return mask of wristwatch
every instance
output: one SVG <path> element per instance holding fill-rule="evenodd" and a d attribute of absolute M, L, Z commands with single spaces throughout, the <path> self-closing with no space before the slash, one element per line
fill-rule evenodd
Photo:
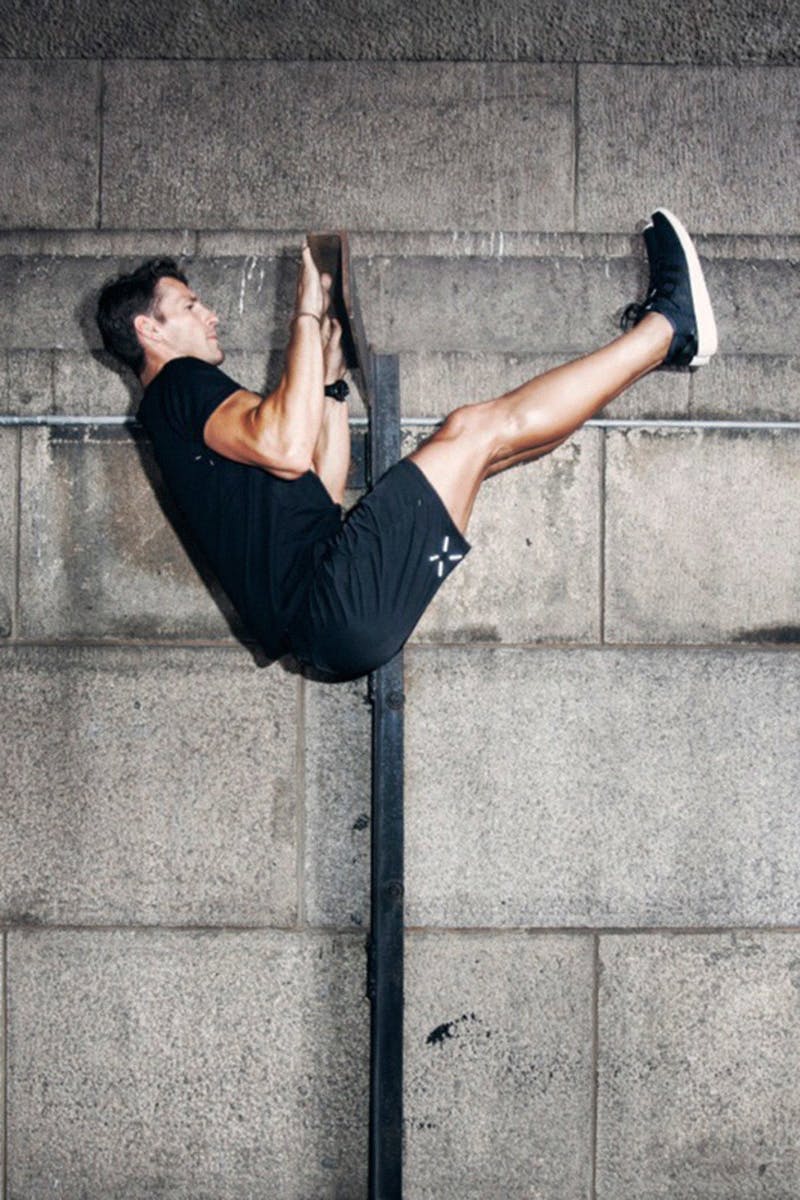
<path fill-rule="evenodd" d="M 345 380 L 341 379 L 324 386 L 324 392 L 325 396 L 330 397 L 340 402 L 344 402 L 348 397 L 350 390 L 348 385 Z"/>

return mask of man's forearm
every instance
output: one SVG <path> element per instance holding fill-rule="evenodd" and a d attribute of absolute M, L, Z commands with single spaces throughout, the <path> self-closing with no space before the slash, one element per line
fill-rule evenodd
<path fill-rule="evenodd" d="M 346 402 L 339 402 L 333 399 L 325 399 L 325 409 L 318 439 L 313 452 L 313 467 L 322 480 L 335 502 L 342 503 L 347 482 L 350 463 L 350 441 L 349 410 Z"/>
<path fill-rule="evenodd" d="M 283 437 L 291 446 L 306 445 L 311 456 L 319 438 L 325 410 L 325 400 L 323 388 L 323 357 L 319 322 L 313 315 L 298 314 L 293 319 L 284 370 L 276 392 L 269 399 L 275 404 Z"/>

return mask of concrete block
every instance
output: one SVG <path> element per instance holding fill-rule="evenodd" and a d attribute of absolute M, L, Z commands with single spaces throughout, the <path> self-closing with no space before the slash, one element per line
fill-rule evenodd
<path fill-rule="evenodd" d="M 691 378 L 690 408 L 692 416 L 705 419 L 772 420 L 800 420 L 800 357 L 789 355 L 719 355 L 709 369 L 696 371 Z"/>
<path fill-rule="evenodd" d="M 93 227 L 98 221 L 100 66 L 95 62 L 42 62 L 0 61 L 0 175 L 0 224 L 7 226 L 47 226 L 51 225 Z"/>
<path fill-rule="evenodd" d="M 0 709 L 6 744 L 0 767 L 2 810 L 2 919 L 19 922 L 215 924 L 293 921 L 296 911 L 296 680 L 280 670 L 257 671 L 239 653 L 222 650 L 67 649 L 63 648 L 7 648 L 0 656 Z"/>
<path fill-rule="evenodd" d="M 480 492 L 467 533 L 472 550 L 443 585 L 414 632 L 414 639 L 425 642 L 483 642 L 598 641 L 600 636 L 600 530 L 601 436 L 598 431 L 586 431 L 535 463 L 523 465 L 487 482 Z"/>
<path fill-rule="evenodd" d="M 34 414 L 49 410 L 52 406 L 53 394 L 53 355 L 45 351 L 23 351 L 0 352 L 0 379 L 2 383 L 0 394 L 0 414 Z"/>
<path fill-rule="evenodd" d="M 372 259 L 359 274 L 362 303 L 369 316 L 369 335 L 376 350 L 395 352 L 489 352 L 496 354 L 554 355 L 562 359 L 609 341 L 619 333 L 618 316 L 625 302 L 635 296 L 638 272 L 632 260 L 468 258 L 438 259 L 428 258 Z"/>
<path fill-rule="evenodd" d="M 709 263 L 706 272 L 718 326 L 721 347 L 724 353 L 737 354 L 783 355 L 797 345 L 800 334 L 800 305 L 798 301 L 798 284 L 797 267 L 789 260 L 778 262 L 760 259 L 748 261 L 719 259 Z M 707 369 L 714 370 L 715 361 Z"/>
<path fill-rule="evenodd" d="M 798 1003 L 800 943 L 796 934 L 754 932 L 725 934 L 604 936 L 600 939 L 599 1076 L 597 1151 L 597 1200 L 672 1200 L 677 1196 L 690 1200 L 726 1195 L 742 1200 L 796 1195 L 800 1189 L 800 1154 L 796 1134 L 800 1111 L 796 1067 L 800 1042 L 800 1007 Z"/>
<path fill-rule="evenodd" d="M 592 350 L 619 335 L 619 316 L 627 302 L 643 296 L 647 284 L 640 239 L 632 237 L 630 257 L 562 258 L 436 258 L 372 259 L 359 270 L 359 289 L 374 348 L 395 352 L 452 352 L 555 355 L 562 360 Z M 711 257 L 706 262 L 706 272 L 724 353 L 781 354 L 800 341 L 800 307 L 797 296 L 797 270 L 788 257 L 776 260 Z M 685 388 L 683 376 L 670 372 L 672 386 Z"/>
<path fill-rule="evenodd" d="M 800 735 L 800 656 L 758 650 L 437 649 L 412 648 L 406 652 L 406 902 L 408 924 L 464 926 L 525 925 L 628 926 L 714 924 L 795 924 L 800 913 L 796 883 L 800 860 L 796 807 L 800 770 L 797 756 L 787 752 Z"/>
<path fill-rule="evenodd" d="M 368 1023 L 364 1012 L 362 939 L 266 932 L 119 931 L 15 931 L 9 935 L 8 1022 L 9 1197 L 55 1194 L 94 1200 L 149 1200 L 246 1200 L 257 1195 L 297 1200 L 365 1195 Z"/>
<path fill-rule="evenodd" d="M 400 361 L 400 393 L 404 415 L 416 417 L 443 416 L 456 407 L 498 396 L 568 360 L 568 355 L 540 355 L 451 352 L 442 354 L 430 352 L 402 354 Z M 654 371 L 598 415 L 605 417 L 688 417 L 689 375 Z"/>
<path fill-rule="evenodd" d="M 356 6 L 344 0 L 331 3 L 309 0 L 298 8 L 264 0 L 235 7 L 211 0 L 198 7 L 185 0 L 177 0 L 169 13 L 152 0 L 132 8 L 117 1 L 86 0 L 65 20 L 63 8 L 43 5 L 35 21 L 26 20 L 23 7 L 11 8 L 3 29 L 3 52 L 15 57 L 159 58 L 166 50 L 175 58 L 250 58 L 346 60 L 582 61 L 738 63 L 755 62 L 796 63 L 800 60 L 800 30 L 791 0 L 778 0 L 759 13 L 758 22 L 746 0 L 729 0 L 723 5 L 676 0 L 667 7 L 647 0 L 633 8 L 619 0 L 588 8 L 577 0 L 543 0 L 521 7 L 512 0 L 452 0 L 435 6 L 416 0 L 400 9 L 390 0 L 369 0 Z"/>
<path fill-rule="evenodd" d="M 323 224 L 356 229 L 461 228 L 561 229 L 572 224 L 574 71 L 568 66 L 513 64 L 262 63 L 166 62 L 113 62 L 104 67 L 105 94 L 102 222 L 109 226 L 190 225 L 195 228 L 268 226 L 293 228 Z M 149 134 L 143 146 L 138 131 L 146 120 Z"/>
<path fill-rule="evenodd" d="M 800 131 L 793 116 L 800 106 L 800 77 L 793 68 L 739 68 L 582 65 L 578 71 L 579 130 L 577 228 L 600 230 L 628 229 L 632 212 L 644 218 L 658 204 L 666 204 L 692 231 L 730 233 L 798 233 L 800 220 L 795 199 L 800 178 Z"/>
<path fill-rule="evenodd" d="M 608 433 L 606 478 L 605 637 L 610 642 L 706 642 L 713 641 L 780 642 L 800 640 L 800 554 L 796 534 L 800 520 L 800 494 L 796 485 L 800 463 L 800 435 L 794 431 L 670 431 L 634 430 Z"/>
<path fill-rule="evenodd" d="M 8 638 L 13 630 L 17 583 L 17 531 L 18 509 L 18 463 L 19 451 L 18 432 L 9 430 L 0 430 L 0 476 L 5 482 L 0 494 L 0 638 Z"/>
<path fill-rule="evenodd" d="M 76 349 L 56 352 L 53 357 L 53 397 L 49 410 L 59 414 L 95 416 L 118 415 L 134 416 L 141 398 L 142 390 L 133 373 L 102 350 L 87 351 Z"/>
<path fill-rule="evenodd" d="M 51 351 L 61 349 L 73 350 L 99 347 L 101 343 L 94 319 L 97 291 L 105 280 L 128 264 L 80 257 L 53 257 L 6 254 L 0 258 L 0 286 L 5 302 L 0 310 L 0 345 L 3 349 Z"/>
<path fill-rule="evenodd" d="M 406 1166 L 404 1194 L 416 1200 L 484 1200 L 488 1197 L 561 1199 L 588 1195 L 591 1175 L 592 1013 L 593 946 L 589 936 L 545 936 L 498 932 L 478 934 L 410 934 L 406 950 L 405 1081 Z"/>
<path fill-rule="evenodd" d="M 227 638 L 241 628 L 229 603 L 191 545 L 190 536 L 163 491 L 149 444 L 118 427 L 26 429 L 23 434 L 20 537 L 21 627 L 24 636 L 79 637 Z M 171 525 L 177 520 L 186 546 Z"/>
<path fill-rule="evenodd" d="M 371 820 L 371 709 L 368 705 L 366 680 L 335 686 L 306 682 L 305 691 L 304 725 L 305 737 L 305 914 L 310 925 L 367 926 L 369 922 L 369 895 Z"/>

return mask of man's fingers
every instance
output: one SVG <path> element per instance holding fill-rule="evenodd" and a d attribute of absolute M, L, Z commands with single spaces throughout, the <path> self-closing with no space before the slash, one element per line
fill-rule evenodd
<path fill-rule="evenodd" d="M 342 328 L 340 322 L 333 317 L 330 321 L 329 345 L 333 349 L 337 348 L 341 342 L 342 334 Z"/>
<path fill-rule="evenodd" d="M 301 265 L 298 277 L 296 299 L 296 311 L 309 311 L 321 318 L 327 306 L 327 295 L 323 289 L 320 275 L 307 242 L 302 245 Z"/>

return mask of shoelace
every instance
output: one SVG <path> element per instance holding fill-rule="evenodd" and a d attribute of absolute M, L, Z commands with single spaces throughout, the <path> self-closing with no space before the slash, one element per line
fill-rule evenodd
<path fill-rule="evenodd" d="M 658 296 L 668 299 L 671 298 L 681 278 L 681 270 L 662 259 L 657 259 L 653 265 L 650 276 L 659 278 L 661 285 L 657 287 L 651 283 L 643 301 L 628 304 L 621 315 L 620 322 L 622 328 L 625 332 L 640 321 L 652 308 L 652 304 Z"/>

